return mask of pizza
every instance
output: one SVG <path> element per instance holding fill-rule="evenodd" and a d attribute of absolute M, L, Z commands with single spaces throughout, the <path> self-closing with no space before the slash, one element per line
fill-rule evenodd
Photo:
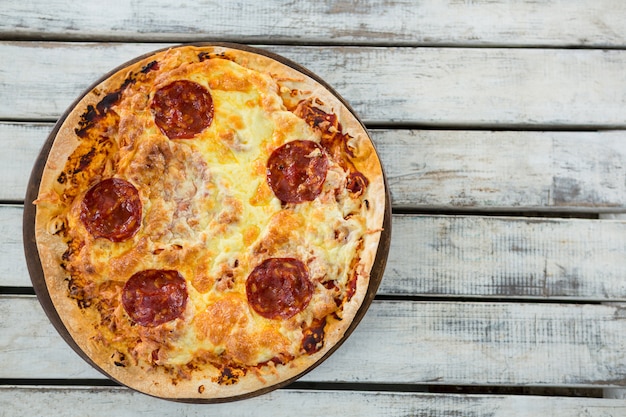
<path fill-rule="evenodd" d="M 170 399 L 224 400 L 266 390 L 296 378 L 318 363 L 339 345 L 371 300 L 374 264 L 385 260 L 380 238 L 388 231 L 388 199 L 381 162 L 364 127 L 340 98 L 311 74 L 270 53 L 227 45 L 186 45 L 157 51 L 125 65 L 96 84 L 69 109 L 52 134 L 34 205 L 34 235 L 47 293 L 67 333 L 92 364 L 116 381 L 147 394 Z"/>

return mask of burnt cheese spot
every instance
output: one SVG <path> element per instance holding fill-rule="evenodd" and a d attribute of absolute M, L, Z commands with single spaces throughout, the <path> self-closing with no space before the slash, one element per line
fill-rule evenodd
<path fill-rule="evenodd" d="M 140 72 L 144 74 L 154 70 L 158 70 L 159 68 L 158 62 L 155 59 L 144 66 L 143 66 Z"/>
<path fill-rule="evenodd" d="M 315 319 L 310 326 L 304 329 L 303 334 L 302 345 L 302 349 L 308 354 L 312 354 L 317 352 L 323 347 L 324 341 L 324 330 L 326 323 L 326 319 L 325 317 L 321 319 Z"/>

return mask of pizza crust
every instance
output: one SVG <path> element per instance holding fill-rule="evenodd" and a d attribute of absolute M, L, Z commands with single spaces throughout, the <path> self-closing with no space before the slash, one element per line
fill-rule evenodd
<path fill-rule="evenodd" d="M 36 201 L 35 238 L 48 292 L 58 314 L 71 337 L 93 365 L 115 380 L 136 390 L 161 398 L 196 401 L 226 401 L 266 391 L 285 384 L 314 367 L 338 346 L 360 318 L 376 290 L 370 275 L 377 260 L 384 266 L 384 257 L 379 250 L 385 217 L 389 212 L 387 191 L 381 164 L 373 145 L 364 127 L 349 108 L 330 90 L 311 76 L 295 69 L 276 56 L 224 46 L 201 45 L 181 47 L 148 55 L 108 76 L 74 104 L 58 129 L 41 178 L 38 197 Z M 367 233 L 363 235 L 363 247 L 356 270 L 358 277 L 356 291 L 349 301 L 344 304 L 341 321 L 333 320 L 325 329 L 323 348 L 311 355 L 301 356 L 284 365 L 276 364 L 269 372 L 259 373 L 251 369 L 234 384 L 215 384 L 216 372 L 195 370 L 183 378 L 173 375 L 171 369 L 160 367 L 145 369 L 117 366 L 111 359 L 111 351 L 94 342 L 100 335 L 92 326 L 92 320 L 96 320 L 95 313 L 76 307 L 76 301 L 68 297 L 68 272 L 61 267 L 67 244 L 55 231 L 59 209 L 55 191 L 63 188 L 57 180 L 63 171 L 65 163 L 80 143 L 75 131 L 88 107 L 97 105 L 105 95 L 119 88 L 131 74 L 136 73 L 164 54 L 179 54 L 181 60 L 188 56 L 196 56 L 200 53 L 222 54 L 245 67 L 270 75 L 277 83 L 285 99 L 289 100 L 291 91 L 298 90 L 297 100 L 313 99 L 325 112 L 336 114 L 345 132 L 349 132 L 355 147 L 354 165 L 370 182 L 362 198 L 368 201 L 369 209 L 365 211 Z M 380 268 L 375 274 L 383 274 Z"/>

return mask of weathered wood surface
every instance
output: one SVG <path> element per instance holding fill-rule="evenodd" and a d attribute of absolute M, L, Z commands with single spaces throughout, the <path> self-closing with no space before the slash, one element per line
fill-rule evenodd
<path fill-rule="evenodd" d="M 36 39 L 72 39 L 170 41 L 194 41 L 212 39 L 249 42 L 310 43 L 348 43 L 411 45 L 458 45 L 557 46 L 618 47 L 626 44 L 626 6 L 620 0 L 570 1 L 566 0 L 550 1 L 434 1 L 430 2 L 327 0 L 313 2 L 302 0 L 215 2 L 193 3 L 175 7 L 167 0 L 118 0 L 112 3 L 90 3 L 62 0 L 11 2 L 4 4 L 0 15 L 0 32 L 4 37 Z"/>
<path fill-rule="evenodd" d="M 429 209 L 504 210 L 540 211 L 551 210 L 600 212 L 605 211 L 623 211 L 626 207 L 626 140 L 625 131 L 583 132 L 475 131 L 417 130 L 399 131 L 372 131 L 386 169 L 394 207 Z"/>
<path fill-rule="evenodd" d="M 606 221 L 575 219 L 553 219 L 464 216 L 422 216 L 407 215 L 394 217 L 390 255 L 380 293 L 398 295 L 466 296 L 584 300 L 623 300 L 626 296 L 626 282 L 623 275 L 626 270 L 626 224 L 621 221 Z"/>
<path fill-rule="evenodd" d="M 371 134 L 385 166 L 392 198 L 394 208 L 429 210 L 534 211 L 617 212 L 626 210 L 626 131 L 579 132 L 485 131 L 371 129 Z M 0 201 L 22 202 L 32 166 L 52 127 L 50 123 L 20 123 L 0 122 L 0 143 L 5 151 L 0 154 L 0 177 L 4 185 L 0 190 Z"/>
<path fill-rule="evenodd" d="M 310 382 L 406 384 L 555 386 L 609 388 L 626 386 L 626 342 L 626 311 L 616 306 L 525 303 L 375 301 L 360 325 L 339 350 L 325 362 L 300 380 Z M 3 336 L 0 340 L 0 378 L 88 378 L 104 378 L 69 349 L 52 327 L 35 298 L 31 296 L 0 296 L 0 332 Z"/>
<path fill-rule="evenodd" d="M 0 145 L 3 149 L 0 153 L 0 180 L 3 184 L 0 188 L 0 201 L 23 202 L 32 168 L 43 144 L 52 129 L 53 124 L 21 123 L 14 123 L 0 122 Z"/>
<path fill-rule="evenodd" d="M 623 278 L 626 270 L 626 221 L 574 219 L 536 219 L 500 217 L 395 215 L 392 222 L 393 230 L 391 249 L 385 274 L 378 295 L 417 296 L 485 297 L 596 301 L 611 301 L 626 300 L 626 282 Z M 27 287 L 31 285 L 25 263 L 21 235 L 21 222 L 23 211 L 20 206 L 0 206 L 0 235 L 6 236 L 0 243 L 0 251 L 5 257 L 5 262 L 0 263 L 0 286 Z"/>
<path fill-rule="evenodd" d="M 309 416 L 369 416 L 392 417 L 410 416 L 425 417 L 536 417 L 540 416 L 561 417 L 579 416 L 592 417 L 620 417 L 626 414 L 626 406 L 623 401 L 592 398 L 553 398 L 533 396 L 457 395 L 448 394 L 372 392 L 358 391 L 313 391 L 293 389 L 284 389 L 238 403 L 203 405 L 184 404 L 156 400 L 123 388 L 111 387 L 10 387 L 0 387 L 0 416 L 64 417 L 73 416 L 109 417 L 114 408 L 116 417 L 134 417 L 138 415 L 161 416 L 231 416 L 270 415 L 274 417 Z"/>
<path fill-rule="evenodd" d="M 623 92 L 626 88 L 626 50 L 483 48 L 394 48 L 335 46 L 266 46 L 268 50 L 278 53 L 308 68 L 321 77 L 343 95 L 366 123 L 413 124 L 436 126 L 507 127 L 626 127 L 625 99 Z M 55 120 L 81 92 L 107 72 L 134 57 L 166 45 L 129 43 L 113 44 L 39 42 L 0 42 L 0 56 L 11 57 L 0 61 L 0 95 L 11 100 L 0 100 L 0 119 L 19 120 Z"/>
<path fill-rule="evenodd" d="M 325 0 L 215 2 L 172 7 L 171 2 L 137 0 L 91 3 L 62 0 L 5 2 L 0 9 L 0 177 L 0 201 L 16 203 L 0 206 L 0 374 L 0 415 L 111 415 L 176 415 L 291 415 L 294 408 L 302 415 L 555 416 L 624 416 L 624 400 L 611 399 L 407 393 L 400 391 L 440 386 L 602 388 L 606 397 L 623 398 L 626 385 L 625 218 L 608 219 L 606 213 L 626 211 L 626 95 L 626 3 L 616 0 L 578 1 L 495 1 L 487 0 L 430 2 Z M 346 98 L 369 126 L 387 170 L 394 208 L 399 212 L 457 212 L 461 215 L 394 215 L 392 250 L 379 296 L 355 333 L 335 355 L 303 379 L 310 389 L 285 389 L 242 403 L 206 407 L 158 401 L 119 387 L 67 387 L 40 386 L 46 378 L 73 385 L 83 378 L 105 379 L 76 356 L 54 331 L 34 296 L 8 295 L 17 287 L 30 287 L 21 245 L 21 204 L 32 163 L 55 120 L 83 90 L 109 70 L 142 53 L 175 43 L 214 40 L 258 45 L 296 61 L 321 76 Z M 603 214 L 601 219 L 550 219 L 511 217 L 546 213 Z M 344 387 L 339 392 L 321 388 Z"/>

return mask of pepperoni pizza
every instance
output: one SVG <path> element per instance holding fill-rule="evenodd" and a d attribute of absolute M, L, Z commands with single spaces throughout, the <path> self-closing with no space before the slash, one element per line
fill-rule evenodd
<path fill-rule="evenodd" d="M 59 123 L 43 169 L 36 201 L 35 235 L 46 286 L 55 309 L 72 338 L 91 362 L 117 381 L 148 394 L 171 399 L 223 400 L 261 391 L 296 377 L 316 364 L 341 341 L 364 303 L 379 247 L 388 208 L 382 168 L 366 131 L 346 106 L 314 77 L 266 53 L 224 45 L 188 45 L 160 51 L 139 59 L 108 76 L 79 99 Z"/>

